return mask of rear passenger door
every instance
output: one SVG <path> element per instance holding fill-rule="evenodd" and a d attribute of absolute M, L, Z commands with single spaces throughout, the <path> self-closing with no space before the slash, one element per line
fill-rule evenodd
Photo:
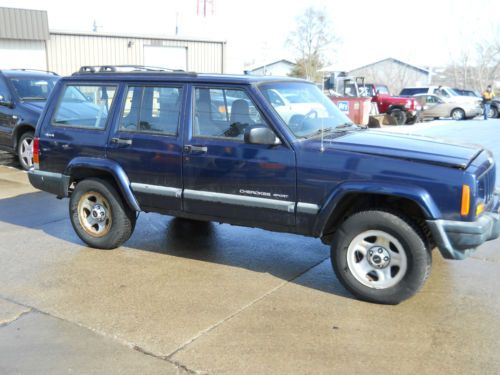
<path fill-rule="evenodd" d="M 181 118 L 181 109 L 185 90 L 182 84 L 130 84 L 126 87 L 121 105 L 120 117 L 116 123 L 109 140 L 107 155 L 108 159 L 115 160 L 125 171 L 131 183 L 131 187 L 137 198 L 142 209 L 146 211 L 180 211 L 182 206 L 182 143 L 180 139 L 179 125 Z"/>

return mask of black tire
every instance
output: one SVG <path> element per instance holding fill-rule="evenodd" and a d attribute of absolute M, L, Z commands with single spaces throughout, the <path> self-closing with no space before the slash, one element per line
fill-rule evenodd
<path fill-rule="evenodd" d="M 393 117 L 397 125 L 404 125 L 406 122 L 407 117 L 406 113 L 402 110 L 398 109 L 395 109 L 390 112 L 390 116 Z"/>
<path fill-rule="evenodd" d="M 463 120 L 465 117 L 465 111 L 460 108 L 456 108 L 451 111 L 450 116 L 453 119 L 459 121 L 459 120 Z"/>
<path fill-rule="evenodd" d="M 23 170 L 28 170 L 32 167 L 33 163 L 33 148 L 34 131 L 28 131 L 23 133 L 18 142 L 16 151 L 19 162 Z"/>
<path fill-rule="evenodd" d="M 497 118 L 499 114 L 498 108 L 491 106 L 490 105 L 490 110 L 488 114 L 488 118 Z"/>
<path fill-rule="evenodd" d="M 331 253 L 332 266 L 337 277 L 344 287 L 361 300 L 384 304 L 397 304 L 407 299 L 413 295 L 422 287 L 430 272 L 432 259 L 430 251 L 424 236 L 416 225 L 397 213 L 383 210 L 371 210 L 356 213 L 351 216 L 341 225 L 332 238 Z M 401 268 L 393 265 L 391 256 L 383 260 L 388 261 L 385 267 L 368 272 L 366 267 L 360 274 L 359 270 L 363 268 L 362 261 L 370 267 L 377 259 L 373 260 L 382 247 L 376 243 L 380 240 L 375 236 L 369 236 L 365 239 L 375 237 L 375 242 L 366 246 L 366 259 L 358 259 L 359 253 L 354 244 L 358 238 L 362 238 L 365 234 L 369 235 L 373 233 L 382 233 L 395 240 L 389 242 L 390 253 L 397 256 L 401 248 L 404 253 L 399 256 L 406 261 L 401 263 Z M 387 270 L 391 276 L 395 269 L 394 279 L 387 281 L 382 277 L 375 280 L 374 276 Z M 396 240 L 399 247 L 392 248 Z M 388 287 L 382 287 L 384 282 Z M 384 262 L 379 256 L 379 261 Z M 351 261 L 347 260 L 350 255 Z M 406 267 L 406 271 L 402 271 Z"/>
<path fill-rule="evenodd" d="M 112 184 L 104 180 L 96 178 L 90 178 L 81 181 L 77 184 L 71 196 L 69 206 L 69 212 L 72 225 L 75 231 L 82 241 L 91 247 L 102 249 L 113 249 L 118 247 L 129 239 L 135 227 L 136 219 L 135 212 L 126 205 L 117 191 Z M 104 214 L 100 220 L 93 219 L 92 215 L 97 214 L 93 217 L 98 217 L 103 211 Z"/>

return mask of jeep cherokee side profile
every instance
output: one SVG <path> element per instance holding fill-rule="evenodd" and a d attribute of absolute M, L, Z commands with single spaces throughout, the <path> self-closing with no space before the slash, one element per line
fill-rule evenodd
<path fill-rule="evenodd" d="M 10 70 L 0 70 L 0 149 L 8 151 L 16 154 L 20 164 L 23 169 L 28 170 L 32 165 L 32 145 L 36 124 L 45 104 L 46 100 L 59 77 L 55 73 L 42 71 L 22 69 L 12 69 Z"/>
<path fill-rule="evenodd" d="M 191 219 L 220 222 L 316 237 L 330 245 L 333 269 L 341 283 L 358 298 L 378 303 L 395 304 L 407 299 L 422 287 L 431 269 L 431 250 L 436 246 L 446 259 L 463 259 L 484 242 L 498 237 L 500 231 L 499 194 L 495 189 L 495 165 L 491 153 L 479 147 L 444 143 L 428 138 L 386 133 L 357 127 L 311 82 L 289 78 L 197 74 L 182 72 L 153 71 L 136 67 L 129 71 L 112 67 L 84 67 L 79 72 L 58 82 L 36 129 L 34 145 L 34 167 L 28 172 L 32 185 L 61 197 L 69 197 L 70 220 L 78 236 L 91 247 L 109 249 L 118 247 L 132 235 L 138 212 L 156 212 Z M 275 109 L 271 97 L 277 93 L 284 97 L 301 96 L 301 107 Z"/>

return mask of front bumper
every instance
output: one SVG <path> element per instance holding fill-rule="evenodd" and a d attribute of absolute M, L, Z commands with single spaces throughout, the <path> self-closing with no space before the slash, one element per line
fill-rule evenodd
<path fill-rule="evenodd" d="M 466 108 L 465 111 L 465 116 L 468 117 L 474 117 L 482 114 L 483 112 L 482 108 L 480 107 L 474 107 L 470 108 Z"/>
<path fill-rule="evenodd" d="M 427 222 L 437 246 L 445 259 L 464 259 L 473 253 L 477 247 L 487 241 L 497 239 L 500 235 L 500 200 L 499 195 L 495 194 L 492 206 L 489 211 L 484 213 L 475 222 L 470 222 L 443 220 L 428 220 Z"/>

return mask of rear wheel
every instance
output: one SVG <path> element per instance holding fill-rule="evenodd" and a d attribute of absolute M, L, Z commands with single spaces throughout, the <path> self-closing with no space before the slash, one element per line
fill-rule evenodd
<path fill-rule="evenodd" d="M 406 121 L 407 117 L 405 112 L 399 109 L 395 109 L 390 112 L 390 116 L 393 117 L 397 125 L 404 125 Z"/>
<path fill-rule="evenodd" d="M 332 266 L 340 282 L 352 293 L 358 298 L 366 301 L 387 304 L 395 304 L 399 303 L 415 294 L 423 285 L 430 272 L 431 264 L 431 255 L 420 231 L 413 223 L 396 213 L 379 210 L 371 210 L 356 213 L 347 219 L 334 234 L 332 242 L 331 253 Z"/>
<path fill-rule="evenodd" d="M 461 120 L 465 118 L 465 112 L 460 108 L 456 108 L 452 110 L 451 115 L 452 119 L 457 120 Z"/>
<path fill-rule="evenodd" d="M 72 225 L 80 239 L 90 246 L 95 248 L 106 249 L 112 249 L 118 247 L 129 239 L 134 229 L 136 220 L 135 212 L 125 205 L 116 189 L 109 182 L 99 179 L 91 178 L 82 181 L 77 184 L 71 196 L 69 208 Z"/>
<path fill-rule="evenodd" d="M 24 170 L 29 170 L 33 165 L 33 146 L 34 132 L 30 131 L 23 133 L 18 142 L 17 151 L 18 159 L 21 166 Z"/>

